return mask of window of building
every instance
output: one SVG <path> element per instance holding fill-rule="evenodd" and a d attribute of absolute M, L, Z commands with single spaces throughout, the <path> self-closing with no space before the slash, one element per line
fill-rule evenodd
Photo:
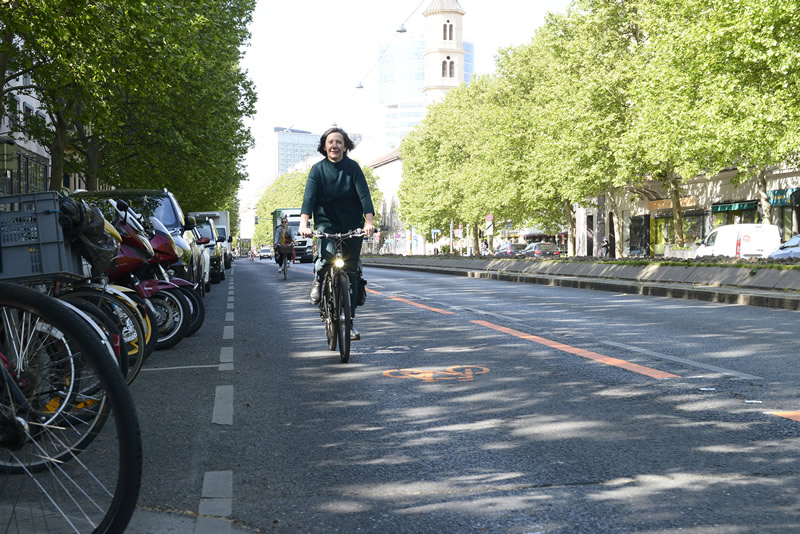
<path fill-rule="evenodd" d="M 454 62 L 455 61 L 450 61 L 449 66 L 449 76 L 450 78 L 454 78 L 455 77 Z"/>
<path fill-rule="evenodd" d="M 443 78 L 447 76 L 447 63 L 448 62 L 444 61 L 442 63 L 442 76 Z"/>
<path fill-rule="evenodd" d="M 451 23 L 449 26 L 449 40 L 453 40 L 453 26 Z"/>
<path fill-rule="evenodd" d="M 447 24 L 444 24 L 443 27 L 443 40 L 447 40 Z"/>

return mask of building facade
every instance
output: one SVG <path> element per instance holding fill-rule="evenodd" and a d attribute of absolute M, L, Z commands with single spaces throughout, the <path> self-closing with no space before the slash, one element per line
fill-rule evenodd
<path fill-rule="evenodd" d="M 379 62 L 379 100 L 384 109 L 384 135 L 385 145 L 389 151 L 396 149 L 402 140 L 426 116 L 429 100 L 438 101 L 452 88 L 470 81 L 474 74 L 474 45 L 461 39 L 464 10 L 455 2 L 433 2 L 424 13 L 426 34 L 409 34 L 388 44 L 382 44 Z"/>
<path fill-rule="evenodd" d="M 308 131 L 289 128 L 275 127 L 274 131 L 276 138 L 277 162 L 276 176 L 280 176 L 286 173 L 294 165 L 317 153 L 320 135 L 312 133 Z"/>
<path fill-rule="evenodd" d="M 738 185 L 730 183 L 737 170 L 727 170 L 711 178 L 698 177 L 685 183 L 680 200 L 682 209 L 686 254 L 689 258 L 699 241 L 720 225 L 742 223 L 769 223 L 779 226 L 783 242 L 800 231 L 800 169 L 782 166 L 769 169 L 766 174 L 767 194 L 771 213 L 768 220 L 760 205 L 757 181 L 752 179 Z M 673 206 L 668 194 L 658 181 L 650 181 L 631 191 L 603 195 L 595 199 L 596 208 L 576 207 L 576 256 L 598 256 L 601 239 L 607 237 L 614 248 L 621 249 L 623 256 L 679 256 L 671 242 L 673 231 Z M 614 247 L 619 240 L 621 246 Z"/>
<path fill-rule="evenodd" d="M 0 125 L 0 195 L 20 194 L 44 191 L 49 188 L 50 160 L 48 152 L 39 144 L 21 137 L 15 133 L 19 122 L 35 118 L 43 121 L 47 120 L 43 111 L 39 110 L 39 101 L 33 96 L 19 93 L 8 99 L 8 107 Z M 15 79 L 10 85 L 30 84 L 31 80 L 27 76 Z"/>
<path fill-rule="evenodd" d="M 385 110 L 385 140 L 390 152 L 369 165 L 374 169 L 384 199 L 381 208 L 381 240 L 383 252 L 398 253 L 424 253 L 428 236 L 417 235 L 412 228 L 406 229 L 400 220 L 397 197 L 402 171 L 402 162 L 397 149 L 405 136 L 425 118 L 428 106 L 443 99 L 448 91 L 470 81 L 474 74 L 474 44 L 463 42 L 463 18 L 465 14 L 457 0 L 433 0 L 423 13 L 425 20 L 423 35 L 411 36 L 386 47 L 380 59 L 380 101 Z"/>

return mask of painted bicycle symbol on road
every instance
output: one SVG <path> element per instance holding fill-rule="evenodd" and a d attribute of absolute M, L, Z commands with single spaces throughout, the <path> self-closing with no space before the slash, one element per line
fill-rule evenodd
<path fill-rule="evenodd" d="M 384 372 L 384 376 L 392 378 L 408 378 L 417 379 L 427 383 L 448 380 L 453 380 L 461 382 L 472 381 L 475 374 L 476 375 L 488 373 L 490 369 L 478 366 L 466 365 L 468 366 L 455 366 L 440 370 L 400 369 L 389 370 Z"/>

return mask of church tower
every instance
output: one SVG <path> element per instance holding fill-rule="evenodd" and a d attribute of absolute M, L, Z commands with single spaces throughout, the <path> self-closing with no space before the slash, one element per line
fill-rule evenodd
<path fill-rule="evenodd" d="M 462 21 L 465 13 L 459 4 L 458 0 L 433 0 L 423 14 L 426 19 L 425 25 L 426 47 L 424 54 L 424 81 L 423 92 L 425 96 L 426 107 L 441 100 L 448 91 L 458 86 L 465 81 L 465 54 L 462 33 L 463 28 Z"/>

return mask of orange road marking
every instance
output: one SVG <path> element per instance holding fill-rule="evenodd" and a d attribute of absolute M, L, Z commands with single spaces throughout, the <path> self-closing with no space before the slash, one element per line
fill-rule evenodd
<path fill-rule="evenodd" d="M 796 421 L 800 422 L 800 411 L 787 411 L 785 412 L 768 412 L 769 414 L 786 418 Z"/>
<path fill-rule="evenodd" d="M 442 314 L 454 314 L 455 312 L 450 311 L 437 308 L 429 306 L 406 299 L 398 297 L 386 296 L 386 298 L 418 307 L 424 309 Z M 378 295 L 384 295 L 380 292 L 376 291 L 370 289 L 366 289 L 371 293 Z"/>
<path fill-rule="evenodd" d="M 396 369 L 385 371 L 383 376 L 394 378 L 415 378 L 427 383 L 445 380 L 456 380 L 460 382 L 473 380 L 474 375 L 488 373 L 490 369 L 483 367 L 469 365 L 465 366 L 455 366 L 447 368 L 443 371 L 431 370 L 409 369 Z"/>
<path fill-rule="evenodd" d="M 653 378 L 661 379 L 666 378 L 678 378 L 680 376 L 665 372 L 590 351 L 574 347 L 568 345 L 530 334 L 484 321 L 477 320 L 471 322 L 473 323 L 549 347 L 558 350 L 624 369 Z"/>

